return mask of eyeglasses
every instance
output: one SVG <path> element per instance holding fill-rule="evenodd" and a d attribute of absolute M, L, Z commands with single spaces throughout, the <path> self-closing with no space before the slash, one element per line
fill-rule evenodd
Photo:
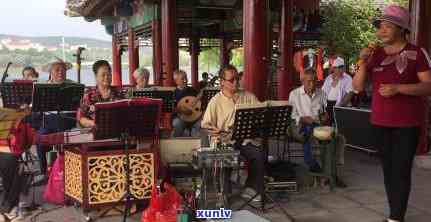
<path fill-rule="evenodd" d="M 223 78 L 224 81 L 227 81 L 231 83 L 235 83 L 234 82 L 239 80 L 239 78 L 233 78 L 228 80 L 228 79 Z"/>

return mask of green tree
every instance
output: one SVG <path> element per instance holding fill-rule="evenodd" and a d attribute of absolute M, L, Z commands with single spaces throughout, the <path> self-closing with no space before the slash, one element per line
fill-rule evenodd
<path fill-rule="evenodd" d="M 369 43 L 376 42 L 375 29 L 372 24 L 373 19 L 380 15 L 380 10 L 377 8 L 374 0 L 338 0 L 329 2 L 323 10 L 323 16 L 324 22 L 322 28 L 322 40 L 327 44 L 329 52 L 342 54 L 348 59 L 350 64 L 357 60 L 358 53 L 361 48 L 366 47 Z"/>
<path fill-rule="evenodd" d="M 377 8 L 376 1 L 374 0 L 332 0 L 327 2 L 326 6 L 322 9 L 324 21 L 322 29 L 322 39 L 328 46 L 328 51 L 332 53 L 338 53 L 343 55 L 348 59 L 350 64 L 354 63 L 357 59 L 358 55 L 360 49 L 367 46 L 368 44 L 377 42 L 377 39 L 375 35 L 375 29 L 372 24 L 373 20 L 381 14 L 381 9 Z M 385 5 L 392 4 L 396 4 L 408 8 L 409 4 L 409 0 L 384 0 Z"/>
<path fill-rule="evenodd" d="M 231 58 L 230 63 L 241 70 L 243 69 L 244 63 L 244 57 L 243 48 L 236 48 L 238 49 L 233 49 L 231 52 Z"/>
<path fill-rule="evenodd" d="M 205 50 L 204 50 L 200 53 L 199 58 L 199 70 L 202 72 L 210 72 L 213 70 L 214 70 L 218 69 L 219 65 L 219 49 L 217 48 L 210 48 Z"/>
<path fill-rule="evenodd" d="M 408 8 L 409 6 L 409 0 L 386 0 L 385 3 L 390 4 L 397 4 L 404 7 Z"/>

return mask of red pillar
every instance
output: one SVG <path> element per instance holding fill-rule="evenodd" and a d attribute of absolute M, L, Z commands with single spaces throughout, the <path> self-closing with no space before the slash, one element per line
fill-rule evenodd
<path fill-rule="evenodd" d="M 113 35 L 112 40 L 112 54 L 113 52 L 112 58 L 113 74 L 112 81 L 112 85 L 115 86 L 121 86 L 122 84 L 121 57 L 120 47 L 118 45 L 117 47 L 115 35 Z"/>
<path fill-rule="evenodd" d="M 129 28 L 128 33 L 128 49 L 129 69 L 129 83 L 130 85 L 134 85 L 137 83 L 136 82 L 133 76 L 133 72 L 138 68 L 138 60 L 139 62 L 138 54 L 136 48 L 137 48 L 135 44 L 135 37 L 134 32 L 132 28 Z"/>
<path fill-rule="evenodd" d="M 230 63 L 230 59 L 228 45 L 229 42 L 228 39 L 224 38 L 221 39 L 220 50 L 220 68 L 222 68 L 224 67 Z"/>
<path fill-rule="evenodd" d="M 422 47 L 428 50 L 431 50 L 431 34 L 430 32 L 431 26 L 429 23 L 429 18 L 431 18 L 431 1 L 427 0 L 411 0 L 410 2 L 411 16 L 412 20 L 411 24 L 413 25 L 414 41 L 417 45 Z"/>
<path fill-rule="evenodd" d="M 178 43 L 176 35 L 176 0 L 162 0 L 161 3 L 162 32 L 162 71 L 163 69 L 162 84 L 164 86 L 174 86 L 173 77 L 173 73 L 178 66 Z"/>
<path fill-rule="evenodd" d="M 430 32 L 431 30 L 431 26 L 429 23 L 429 18 L 431 18 L 431 1 L 427 0 L 411 0 L 410 3 L 411 17 L 413 21 L 411 23 L 413 27 L 414 39 L 415 44 L 428 50 L 428 53 L 431 53 L 431 36 Z M 426 105 L 424 110 L 425 120 L 421 127 L 421 133 L 417 150 L 417 155 L 425 155 L 428 151 L 429 144 L 428 137 L 428 129 L 430 118 L 430 110 L 429 101 L 428 97 L 424 97 Z"/>
<path fill-rule="evenodd" d="M 293 50 L 294 46 L 292 26 L 293 1 L 289 0 L 282 0 L 281 12 L 280 31 L 279 43 L 280 55 L 278 63 L 278 99 L 283 100 L 288 100 L 290 91 L 293 89 L 293 76 L 294 72 L 293 59 Z"/>
<path fill-rule="evenodd" d="M 161 28 L 161 24 L 159 20 L 154 20 L 152 23 L 152 31 L 153 51 L 153 69 L 154 85 L 161 85 L 162 65 L 162 41 Z"/>
<path fill-rule="evenodd" d="M 244 55 L 244 68 L 245 88 L 255 94 L 260 100 L 264 100 L 266 92 L 266 88 L 268 72 L 268 59 L 267 20 L 267 0 L 248 0 L 243 2 L 244 11 L 243 22 L 243 27 L 244 31 L 243 35 Z"/>
<path fill-rule="evenodd" d="M 199 38 L 195 37 L 191 37 L 189 42 L 190 46 L 191 64 L 191 74 L 192 86 L 196 89 L 198 88 L 199 82 L 198 83 L 199 59 L 198 61 L 200 50 L 200 45 Z"/>

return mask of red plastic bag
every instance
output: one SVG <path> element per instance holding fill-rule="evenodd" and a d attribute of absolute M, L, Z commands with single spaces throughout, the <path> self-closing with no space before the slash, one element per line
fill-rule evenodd
<path fill-rule="evenodd" d="M 17 156 L 21 155 L 23 152 L 31 147 L 33 143 L 34 133 L 34 131 L 29 123 L 25 123 L 21 121 L 19 121 L 16 125 L 11 131 L 10 139 L 10 143 L 9 145 L 12 153 Z"/>
<path fill-rule="evenodd" d="M 141 222 L 176 222 L 176 218 L 177 210 L 181 207 L 182 199 L 180 195 L 173 186 L 167 183 L 164 183 L 164 187 L 166 191 L 165 193 L 158 193 L 157 189 L 153 186 L 151 199 L 149 207 L 144 211 L 141 218 Z"/>
<path fill-rule="evenodd" d="M 44 195 L 43 196 L 46 201 L 51 203 L 60 205 L 64 205 L 65 200 L 64 193 L 64 157 L 63 155 L 59 155 L 54 163 L 50 173 L 48 183 L 45 189 Z"/>

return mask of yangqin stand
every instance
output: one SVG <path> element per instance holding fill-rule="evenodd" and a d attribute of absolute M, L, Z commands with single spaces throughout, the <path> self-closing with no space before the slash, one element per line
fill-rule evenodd
<path fill-rule="evenodd" d="M 126 208 L 124 212 L 126 218 L 131 203 L 151 198 L 151 189 L 157 176 L 159 139 L 158 134 L 158 118 L 160 118 L 161 101 L 144 98 L 139 99 L 123 100 L 112 102 L 96 104 L 96 127 L 92 134 L 77 134 L 69 133 L 64 135 L 65 163 L 65 194 L 66 198 L 76 204 L 81 206 L 87 219 L 92 219 L 88 215 L 89 210 L 126 204 Z M 139 140 L 143 148 L 138 147 L 135 139 Z M 99 216 L 106 214 L 107 210 Z"/>

